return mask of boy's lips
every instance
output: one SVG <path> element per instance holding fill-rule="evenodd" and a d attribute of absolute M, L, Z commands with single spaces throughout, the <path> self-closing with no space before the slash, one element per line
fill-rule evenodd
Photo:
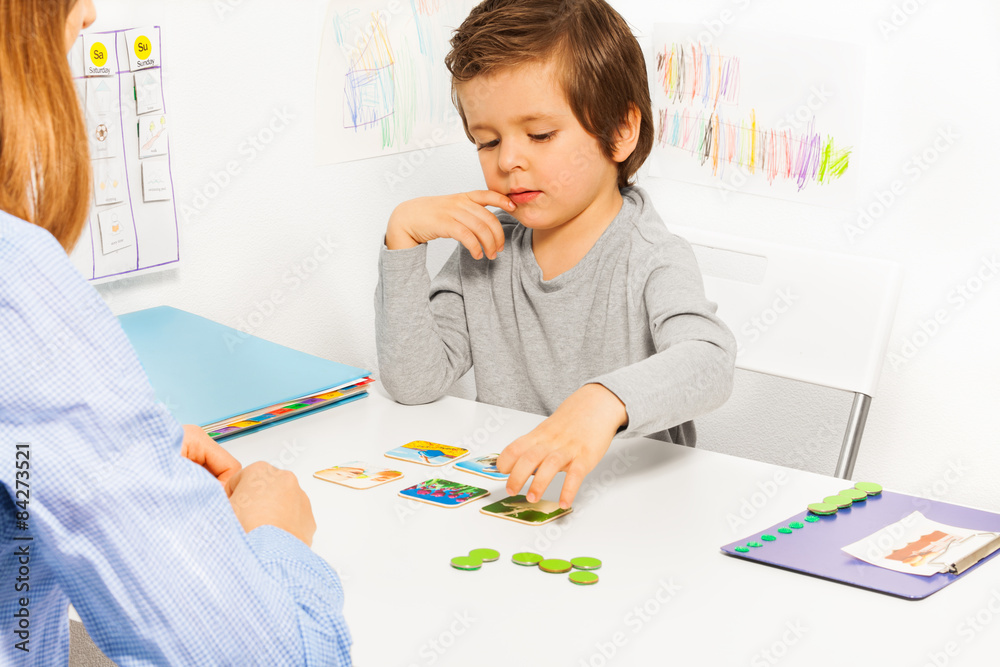
<path fill-rule="evenodd" d="M 532 201 L 541 194 L 542 191 L 528 190 L 511 191 L 508 196 L 516 205 L 520 205 L 528 203 Z"/>

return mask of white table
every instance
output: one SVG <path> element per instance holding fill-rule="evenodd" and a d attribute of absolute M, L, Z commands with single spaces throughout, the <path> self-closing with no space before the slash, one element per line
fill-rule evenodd
<path fill-rule="evenodd" d="M 345 613 L 354 638 L 353 658 L 358 666 L 460 665 L 481 666 L 720 665 L 959 665 L 973 667 L 996 664 L 1000 641 L 1000 564 L 993 562 L 923 601 L 913 602 L 728 557 L 720 552 L 720 546 L 780 522 L 810 503 L 845 487 L 842 480 L 646 439 L 618 441 L 584 484 L 571 515 L 545 526 L 534 527 L 486 516 L 478 508 L 505 496 L 504 484 L 445 467 L 432 468 L 385 458 L 383 452 L 416 439 L 470 447 L 475 455 L 497 451 L 541 421 L 541 417 L 449 397 L 428 405 L 407 407 L 393 403 L 376 384 L 370 397 L 225 443 L 243 465 L 262 459 L 294 472 L 311 500 L 318 527 L 313 546 L 341 574 L 346 594 Z M 436 476 L 489 488 L 491 496 L 462 507 L 446 509 L 409 501 L 396 495 L 401 489 Z M 575 586 L 562 576 L 515 565 L 509 559 L 517 551 L 535 551 L 549 557 L 595 556 L 604 562 L 598 585 Z M 362 492 L 313 478 L 314 471 L 357 459 L 403 471 L 406 478 Z M 471 573 L 452 569 L 449 560 L 481 546 L 500 550 L 501 559 Z M 545 496 L 557 499 L 562 475 Z"/>

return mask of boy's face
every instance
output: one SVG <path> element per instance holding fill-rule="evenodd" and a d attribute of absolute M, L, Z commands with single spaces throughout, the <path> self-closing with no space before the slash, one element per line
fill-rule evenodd
<path fill-rule="evenodd" d="M 599 211 L 604 212 L 617 194 L 617 164 L 604 154 L 597 139 L 586 132 L 573 113 L 558 77 L 555 60 L 530 63 L 457 84 L 457 93 L 478 151 L 478 155 L 488 189 L 507 195 L 518 206 L 513 216 L 527 228 L 552 229 Z"/>

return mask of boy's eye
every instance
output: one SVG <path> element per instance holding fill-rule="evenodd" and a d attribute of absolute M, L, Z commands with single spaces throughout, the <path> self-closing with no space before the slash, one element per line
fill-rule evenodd
<path fill-rule="evenodd" d="M 477 144 L 477 151 L 482 151 L 480 150 L 492 148 L 499 144 L 499 140 L 495 140 L 485 143 Z"/>
<path fill-rule="evenodd" d="M 555 134 L 554 130 L 553 132 L 550 132 L 542 134 L 531 134 L 527 135 L 533 140 L 538 141 L 546 141 L 552 138 Z"/>

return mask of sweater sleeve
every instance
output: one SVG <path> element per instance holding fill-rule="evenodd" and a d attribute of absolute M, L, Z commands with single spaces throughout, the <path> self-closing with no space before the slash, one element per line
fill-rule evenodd
<path fill-rule="evenodd" d="M 426 243 L 413 248 L 390 250 L 383 245 L 379 259 L 379 278 L 375 296 L 376 342 L 380 379 L 384 387 L 395 400 L 404 404 L 418 404 L 430 402 L 440 397 L 472 367 L 472 356 L 460 272 L 462 246 L 458 246 L 432 282 L 426 267 Z"/>
<path fill-rule="evenodd" d="M 652 356 L 593 379 L 614 393 L 625 404 L 628 417 L 627 428 L 618 435 L 629 436 L 647 435 L 690 421 L 719 407 L 727 400 L 732 390 L 736 349 L 735 338 L 727 326 L 715 315 L 717 305 L 707 300 L 698 264 L 689 244 L 675 235 L 670 244 L 658 244 L 637 273 L 640 292 L 634 297 L 643 301 L 656 351 Z"/>

